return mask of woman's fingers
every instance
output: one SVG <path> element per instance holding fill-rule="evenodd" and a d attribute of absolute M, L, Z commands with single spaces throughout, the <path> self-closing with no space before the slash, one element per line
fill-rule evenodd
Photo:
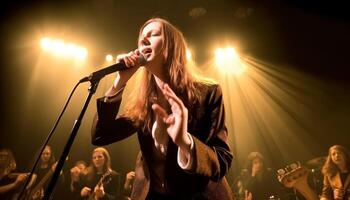
<path fill-rule="evenodd" d="M 122 54 L 117 56 L 117 62 L 124 62 L 127 67 L 130 68 L 135 66 L 139 66 L 140 64 L 140 54 L 139 50 L 134 50 L 136 51 L 132 51 L 127 54 Z"/>
<path fill-rule="evenodd" d="M 184 113 L 186 116 L 187 109 L 184 105 L 181 99 L 178 97 L 176 95 L 167 84 L 165 84 L 163 89 L 164 91 L 163 93 L 168 101 L 171 107 L 172 112 L 182 116 Z"/>
<path fill-rule="evenodd" d="M 165 123 L 166 118 L 167 120 L 168 115 L 164 109 L 160 106 L 157 104 L 153 104 L 152 107 L 153 111 L 156 113 L 157 117 L 161 118 Z"/>
<path fill-rule="evenodd" d="M 125 65 L 130 68 L 131 67 L 136 66 L 137 59 L 136 56 L 137 56 L 132 50 L 131 53 L 130 51 L 124 59 Z"/>
<path fill-rule="evenodd" d="M 173 115 L 169 115 L 169 116 L 170 117 L 166 118 L 165 123 L 168 124 L 174 124 L 175 122 L 175 117 Z"/>
<path fill-rule="evenodd" d="M 152 107 L 153 110 L 156 114 L 158 118 L 162 119 L 165 124 L 174 124 L 175 122 L 175 118 L 173 114 L 169 115 L 166 112 L 162 107 L 157 104 L 153 104 Z"/>
<path fill-rule="evenodd" d="M 179 104 L 171 97 L 168 99 L 169 105 L 170 103 L 171 109 L 172 111 L 177 113 L 181 112 L 181 108 Z"/>

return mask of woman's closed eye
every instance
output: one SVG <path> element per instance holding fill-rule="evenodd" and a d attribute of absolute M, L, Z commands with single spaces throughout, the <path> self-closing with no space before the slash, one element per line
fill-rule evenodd
<path fill-rule="evenodd" d="M 152 36 L 160 36 L 162 34 L 159 32 L 155 32 L 150 35 Z"/>

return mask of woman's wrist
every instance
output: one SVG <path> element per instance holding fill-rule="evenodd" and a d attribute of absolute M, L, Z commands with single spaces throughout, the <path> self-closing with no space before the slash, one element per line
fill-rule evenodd
<path fill-rule="evenodd" d="M 179 146 L 182 152 L 186 154 L 190 154 L 191 151 L 192 141 L 189 135 L 190 134 L 186 132 L 184 135 L 182 142 Z"/>

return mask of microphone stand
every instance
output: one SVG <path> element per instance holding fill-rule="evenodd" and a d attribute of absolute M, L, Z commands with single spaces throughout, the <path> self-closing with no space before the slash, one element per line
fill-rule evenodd
<path fill-rule="evenodd" d="M 62 169 L 65 161 L 68 155 L 73 143 L 81 124 L 81 122 L 86 111 L 89 103 L 92 97 L 92 96 L 95 92 L 99 83 L 100 79 L 91 79 L 90 82 L 91 84 L 88 90 L 89 92 L 82 109 L 80 114 L 78 118 L 75 122 L 71 131 L 70 135 L 61 155 L 51 179 L 48 186 L 45 191 L 43 200 L 49 200 L 59 176 Z"/>

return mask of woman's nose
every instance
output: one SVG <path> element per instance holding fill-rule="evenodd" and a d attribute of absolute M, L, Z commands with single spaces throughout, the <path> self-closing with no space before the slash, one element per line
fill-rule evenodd
<path fill-rule="evenodd" d="M 142 36 L 141 41 L 140 39 L 140 44 L 143 45 L 149 45 L 150 43 L 148 38 L 146 37 L 148 36 Z"/>

